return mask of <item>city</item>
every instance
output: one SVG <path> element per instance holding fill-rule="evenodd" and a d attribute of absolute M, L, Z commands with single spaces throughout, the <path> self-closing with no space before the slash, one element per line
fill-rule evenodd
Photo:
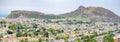
<path fill-rule="evenodd" d="M 37 19 L 31 18 L 31 19 L 20 17 L 22 18 L 10 19 L 0 19 L 0 35 L 1 33 L 0 37 L 0 41 L 3 42 L 110 42 L 111 39 L 111 42 L 119 42 L 120 32 L 120 24 L 118 23 L 114 23 L 110 22 L 112 23 L 107 22 L 109 23 L 105 22 L 107 23 L 103 22 L 85 22 L 72 20 L 62 19 Z M 76 22 L 78 23 L 75 23 Z"/>

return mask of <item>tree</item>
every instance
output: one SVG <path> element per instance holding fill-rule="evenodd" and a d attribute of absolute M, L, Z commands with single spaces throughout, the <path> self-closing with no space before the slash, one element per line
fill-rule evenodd
<path fill-rule="evenodd" d="M 81 29 L 77 28 L 75 29 L 73 30 L 75 31 L 79 31 Z"/>
<path fill-rule="evenodd" d="M 33 28 L 39 28 L 37 27 L 38 25 L 34 23 L 33 26 Z"/>
<path fill-rule="evenodd" d="M 55 29 L 51 28 L 49 29 L 48 29 L 53 35 L 57 35 L 57 31 Z"/>
<path fill-rule="evenodd" d="M 44 36 L 47 37 L 49 37 L 49 33 L 48 32 L 44 32 Z"/>
<path fill-rule="evenodd" d="M 65 34 L 63 34 L 62 37 L 63 38 L 65 42 L 69 42 L 68 41 L 69 36 Z"/>
<path fill-rule="evenodd" d="M 113 35 L 114 37 L 114 34 L 110 34 L 103 37 L 103 42 L 114 42 Z"/>
<path fill-rule="evenodd" d="M 26 31 L 23 35 L 23 36 L 27 37 L 28 35 Z"/>
<path fill-rule="evenodd" d="M 10 30 L 15 30 L 19 27 L 17 26 L 19 25 L 13 24 L 8 27 Z"/>
<path fill-rule="evenodd" d="M 92 33 L 94 37 L 99 35 L 98 34 L 98 33 L 94 31 L 93 33 Z"/>
<path fill-rule="evenodd" d="M 54 39 L 59 40 L 61 39 L 61 36 L 55 36 L 57 37 Z"/>
<path fill-rule="evenodd" d="M 35 37 L 37 34 L 38 36 L 38 32 L 34 32 Z"/>
<path fill-rule="evenodd" d="M 3 38 L 3 35 L 0 35 L 0 38 Z"/>
<path fill-rule="evenodd" d="M 3 35 L 0 35 L 0 41 L 2 41 Z"/>
<path fill-rule="evenodd" d="M 39 36 L 38 42 L 42 42 L 42 38 L 40 37 Z"/>
<path fill-rule="evenodd" d="M 76 38 L 76 41 L 79 42 L 80 42 L 80 38 Z"/>
<path fill-rule="evenodd" d="M 24 42 L 23 38 L 22 40 L 18 41 L 20 42 Z"/>
<path fill-rule="evenodd" d="M 23 36 L 22 32 L 18 32 L 17 31 L 16 36 L 19 37 Z"/>
<path fill-rule="evenodd" d="M 115 26 L 118 26 L 118 24 L 116 23 L 112 24 Z"/>
<path fill-rule="evenodd" d="M 98 42 L 92 37 L 88 36 L 82 41 L 85 42 Z"/>
<path fill-rule="evenodd" d="M 46 31 L 45 27 L 41 27 L 42 30 L 45 31 Z"/>
<path fill-rule="evenodd" d="M 46 39 L 46 42 L 49 42 L 49 39 Z"/>
<path fill-rule="evenodd" d="M 0 37 L 0 42 L 3 40 L 1 39 Z"/>

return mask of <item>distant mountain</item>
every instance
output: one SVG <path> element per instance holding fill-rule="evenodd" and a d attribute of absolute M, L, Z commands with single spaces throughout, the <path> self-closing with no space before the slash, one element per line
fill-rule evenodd
<path fill-rule="evenodd" d="M 67 13 L 61 15 L 61 16 L 69 18 L 76 19 L 89 20 L 100 22 L 120 22 L 120 17 L 116 15 L 116 14 L 109 10 L 101 7 L 95 7 L 91 6 L 93 7 L 88 7 L 80 6 L 79 8 L 74 11 Z"/>
<path fill-rule="evenodd" d="M 14 10 L 16 11 L 11 11 L 11 14 L 6 17 L 9 18 L 18 18 L 22 17 L 27 18 L 32 18 L 45 19 L 57 19 L 64 18 L 56 15 L 54 15 L 50 14 L 52 15 L 48 14 L 48 15 L 40 12 L 32 11 L 19 10 Z"/>
<path fill-rule="evenodd" d="M 103 22 L 120 22 L 120 17 L 116 15 L 116 14 L 109 10 L 101 7 L 92 7 L 94 6 L 90 7 L 92 6 L 88 7 L 80 6 L 79 8 L 74 11 L 71 12 L 58 15 L 48 15 L 40 12 L 32 11 L 16 10 L 11 12 L 12 13 L 8 16 L 6 17 L 9 18 L 18 18 L 22 16 L 23 17 L 30 18 L 34 18 L 47 19 L 58 19 L 62 18 L 69 19 L 77 20 L 86 21 L 90 21 Z"/>

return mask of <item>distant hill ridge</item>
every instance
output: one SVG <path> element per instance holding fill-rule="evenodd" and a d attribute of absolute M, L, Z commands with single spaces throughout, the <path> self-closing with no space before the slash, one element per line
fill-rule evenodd
<path fill-rule="evenodd" d="M 19 18 L 21 16 L 27 18 L 34 18 L 47 19 L 53 19 L 62 18 L 62 17 L 54 15 L 50 14 L 52 15 L 48 14 L 46 14 L 39 12 L 35 11 L 31 11 L 19 10 L 14 10 L 16 11 L 11 11 L 11 14 L 6 17 L 9 18 Z"/>
<path fill-rule="evenodd" d="M 79 8 L 71 12 L 66 13 L 58 15 L 51 15 L 45 14 L 41 12 L 31 11 L 19 10 L 11 11 L 11 13 L 8 17 L 7 15 L 7 18 L 19 18 L 21 16 L 28 18 L 34 18 L 47 19 L 58 19 L 65 18 L 70 19 L 81 20 L 90 21 L 103 22 L 120 22 L 120 17 L 116 15 L 116 14 L 109 10 L 102 7 L 96 7 L 92 6 L 88 7 L 80 6 Z"/>

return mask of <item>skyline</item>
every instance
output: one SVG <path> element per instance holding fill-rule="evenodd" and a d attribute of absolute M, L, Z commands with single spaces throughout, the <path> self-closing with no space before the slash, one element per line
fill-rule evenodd
<path fill-rule="evenodd" d="M 75 10 L 80 6 L 86 6 L 84 7 L 92 6 L 103 7 L 110 10 L 116 14 L 120 16 L 119 12 L 120 13 L 118 10 L 120 10 L 119 6 L 120 8 L 120 2 L 119 4 L 120 0 L 0 0 L 0 17 L 3 16 L 8 16 L 6 15 L 11 14 L 9 13 L 13 10 L 25 10 L 32 11 L 36 11 L 48 14 L 60 14 L 70 12 Z"/>

